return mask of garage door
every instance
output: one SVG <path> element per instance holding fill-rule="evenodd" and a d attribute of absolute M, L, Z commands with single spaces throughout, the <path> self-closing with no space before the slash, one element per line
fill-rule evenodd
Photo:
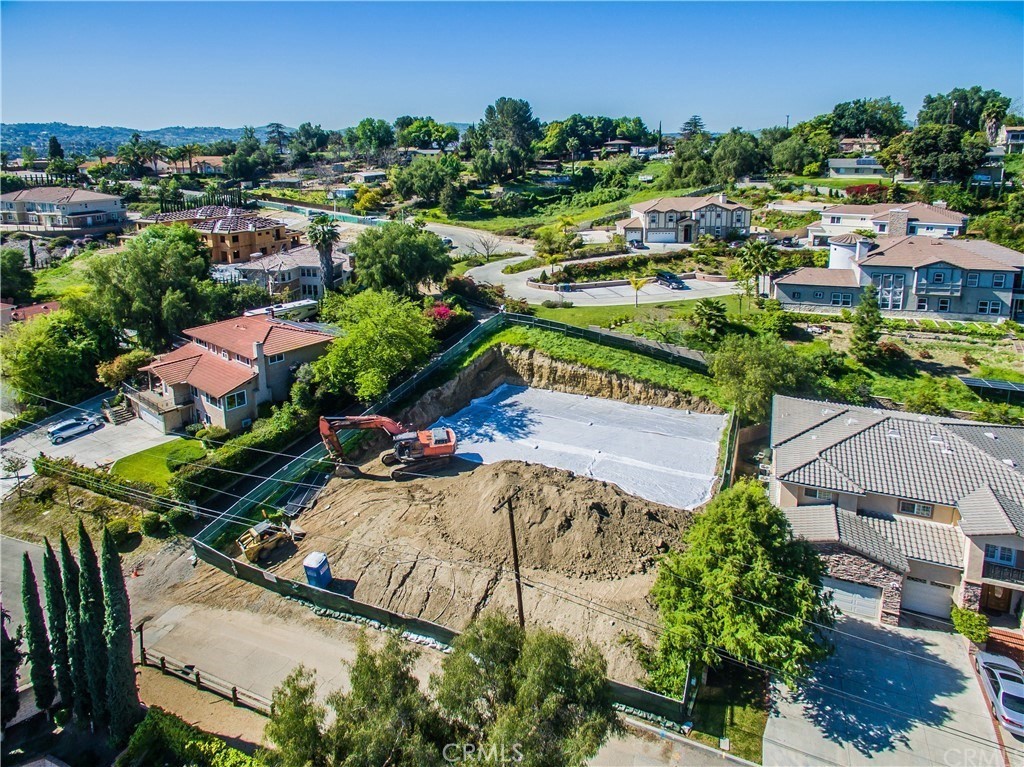
<path fill-rule="evenodd" d="M 823 578 L 822 583 L 825 589 L 831 591 L 833 600 L 837 608 L 844 614 L 869 618 L 875 620 L 879 618 L 882 590 L 877 587 L 831 578 Z"/>
<path fill-rule="evenodd" d="M 949 585 L 917 578 L 907 577 L 904 583 L 902 593 L 902 608 L 927 615 L 945 619 L 949 619 L 951 614 L 953 587 Z"/>
<path fill-rule="evenodd" d="M 652 232 L 648 231 L 647 242 L 662 243 L 672 243 L 676 242 L 676 235 L 674 231 L 656 232 Z"/>

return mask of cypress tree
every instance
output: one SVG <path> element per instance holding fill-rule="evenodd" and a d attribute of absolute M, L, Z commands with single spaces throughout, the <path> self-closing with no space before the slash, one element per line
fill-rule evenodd
<path fill-rule="evenodd" d="M 67 607 L 63 592 L 63 581 L 57 558 L 48 540 L 46 540 L 43 564 L 43 580 L 46 609 L 50 638 L 50 645 L 54 663 L 56 687 L 63 707 L 70 708 L 74 697 L 74 688 L 69 664 L 67 626 Z"/>
<path fill-rule="evenodd" d="M 104 530 L 102 544 L 101 563 L 106 611 L 104 630 L 108 651 L 108 663 L 106 681 L 107 688 L 111 739 L 115 744 L 124 744 L 131 735 L 137 721 L 140 704 L 137 691 L 131 641 L 131 626 L 130 605 L 120 559 L 115 542 L 109 531 Z"/>
<path fill-rule="evenodd" d="M 5 730 L 7 725 L 16 715 L 20 707 L 20 702 L 17 690 L 19 677 L 18 670 L 21 664 L 23 654 L 20 649 L 22 640 L 20 627 L 12 638 L 7 631 L 7 623 L 10 619 L 9 613 L 0 607 L 0 730 Z"/>
<path fill-rule="evenodd" d="M 47 711 L 52 707 L 56 692 L 56 687 L 53 668 L 53 659 L 42 607 L 40 602 L 37 581 L 29 555 L 26 551 L 23 555 L 22 602 L 25 618 L 24 631 L 27 644 L 27 655 L 30 665 L 30 677 L 37 706 L 41 711 Z"/>
<path fill-rule="evenodd" d="M 107 722 L 107 700 L 106 691 L 107 649 L 103 634 L 103 626 L 105 615 L 101 577 L 95 549 L 83 523 L 79 519 L 79 565 L 80 569 L 79 592 L 80 596 L 79 609 L 81 639 L 84 657 L 84 663 L 91 705 L 91 717 L 94 733 L 106 728 Z"/>
<path fill-rule="evenodd" d="M 85 670 L 85 661 L 81 633 L 79 609 L 80 601 L 80 571 L 77 563 L 72 554 L 66 537 L 61 533 L 60 541 L 61 563 L 63 574 L 63 594 L 66 606 L 66 620 L 69 666 L 74 694 L 71 700 L 74 716 L 81 724 L 88 719 L 91 710 L 87 676 Z"/>

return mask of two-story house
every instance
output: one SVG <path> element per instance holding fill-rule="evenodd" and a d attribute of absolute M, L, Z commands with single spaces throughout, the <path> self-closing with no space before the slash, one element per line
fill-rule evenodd
<path fill-rule="evenodd" d="M 873 283 L 878 290 L 879 307 L 885 316 L 896 317 L 995 321 L 1020 316 L 1024 311 L 1024 254 L 987 241 L 939 239 L 926 236 L 879 238 L 877 242 L 858 235 L 846 234 L 831 238 L 828 268 L 800 268 L 773 278 L 772 294 L 787 310 L 817 313 L 833 313 L 858 305 L 864 287 Z"/>
<path fill-rule="evenodd" d="M 317 249 L 307 244 L 275 254 L 251 259 L 248 263 L 240 264 L 235 268 L 242 281 L 260 285 L 268 290 L 274 300 L 320 299 L 321 275 L 320 257 Z M 334 287 L 344 283 L 351 269 L 344 251 L 345 245 L 338 243 L 332 252 L 333 272 L 330 284 Z"/>
<path fill-rule="evenodd" d="M 54 187 L 35 187 L 0 195 L 0 222 L 6 228 L 27 228 L 71 234 L 78 232 L 97 232 L 119 230 L 127 219 L 122 197 L 76 188 Z"/>
<path fill-rule="evenodd" d="M 148 375 L 148 383 L 138 388 L 125 386 L 125 394 L 136 414 L 144 421 L 169 434 L 191 423 L 213 424 L 234 431 L 248 427 L 256 417 L 259 404 L 266 402 L 280 402 L 288 397 L 295 369 L 301 364 L 315 360 L 324 353 L 333 336 L 300 323 L 260 315 L 238 317 L 182 331 L 188 343 L 155 359 L 140 371 Z"/>
<path fill-rule="evenodd" d="M 260 216 L 246 215 L 203 220 L 193 224 L 192 228 L 198 232 L 211 252 L 211 261 L 215 264 L 234 264 L 247 262 L 254 256 L 274 254 L 300 245 L 300 232 L 288 229 L 282 222 Z"/>
<path fill-rule="evenodd" d="M 952 605 L 1008 616 L 1018 624 L 1024 604 L 1024 428 L 778 396 L 773 399 L 769 495 L 789 518 L 794 534 L 811 542 L 825 561 L 829 575 L 825 583 L 842 611 L 895 625 L 904 611 L 948 619 Z"/>
<path fill-rule="evenodd" d="M 1015 154 L 1024 152 L 1024 126 L 1004 126 L 999 127 L 996 144 L 1004 148 L 1007 154 Z"/>
<path fill-rule="evenodd" d="M 746 237 L 750 231 L 751 208 L 731 200 L 724 193 L 705 197 L 684 197 L 662 198 L 631 204 L 631 218 L 616 221 L 616 232 L 623 235 L 627 241 L 638 240 L 647 243 L 693 243 L 701 235 L 707 234 L 720 238 L 730 236 Z"/>
<path fill-rule="evenodd" d="M 903 204 L 881 203 L 870 205 L 839 205 L 823 209 L 820 222 L 808 226 L 808 234 L 813 245 L 824 246 L 833 237 L 863 230 L 872 232 L 877 236 L 896 237 L 907 235 L 938 237 L 954 237 L 965 233 L 968 217 L 961 213 L 950 210 L 942 203 L 933 205 L 917 202 Z"/>

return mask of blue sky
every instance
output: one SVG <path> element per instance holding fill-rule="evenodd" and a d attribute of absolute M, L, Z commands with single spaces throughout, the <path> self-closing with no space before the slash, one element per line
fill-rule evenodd
<path fill-rule="evenodd" d="M 0 117 L 6 122 L 47 121 L 152 128 L 174 125 L 296 124 L 308 120 L 332 128 L 347 126 L 368 115 L 391 119 L 401 114 L 429 114 L 442 121 L 471 122 L 499 96 L 527 98 L 540 118 L 548 121 L 574 112 L 640 116 L 670 132 L 692 113 L 702 114 L 710 129 L 755 128 L 803 119 L 857 97 L 893 95 L 913 118 L 925 94 L 976 84 L 997 89 L 1019 101 L 1024 95 L 1024 2 L 861 3 L 368 3 L 232 2 L 228 3 L 92 2 L 54 3 L 4 2 L 0 4 Z"/>

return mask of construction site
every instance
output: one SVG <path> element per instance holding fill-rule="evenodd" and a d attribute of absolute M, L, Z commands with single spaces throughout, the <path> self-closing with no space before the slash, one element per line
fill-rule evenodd
<path fill-rule="evenodd" d="M 267 551 L 261 551 L 258 536 L 245 535 L 233 552 L 284 578 L 306 582 L 311 554 L 327 567 L 323 588 L 384 609 L 461 630 L 482 611 L 493 609 L 516 615 L 515 558 L 520 568 L 523 610 L 527 624 L 546 626 L 596 644 L 607 656 L 610 677 L 627 683 L 637 681 L 643 673 L 623 638 L 632 635 L 653 643 L 658 616 L 649 599 L 659 554 L 676 545 L 692 517 L 714 493 L 721 466 L 719 454 L 728 419 L 708 405 L 613 374 L 553 360 L 526 349 L 495 347 L 393 417 L 322 418 L 321 433 L 340 470 L 295 520 L 303 534 L 299 539 L 268 540 Z M 333 433 L 360 428 L 369 436 L 355 453 L 344 454 Z"/>

